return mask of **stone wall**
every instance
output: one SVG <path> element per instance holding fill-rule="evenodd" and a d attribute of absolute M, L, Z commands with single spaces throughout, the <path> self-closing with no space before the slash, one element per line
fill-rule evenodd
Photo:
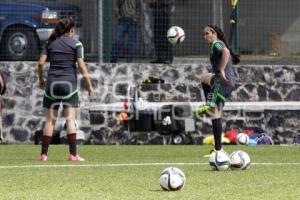
<path fill-rule="evenodd" d="M 128 86 L 139 84 L 150 75 L 165 79 L 165 84 L 154 84 L 141 87 L 141 94 L 144 100 L 155 102 L 203 102 L 204 98 L 199 81 L 199 75 L 205 71 L 207 63 L 193 64 L 157 65 L 143 64 L 103 64 L 87 63 L 96 94 L 92 97 L 88 97 L 83 78 L 79 76 L 78 86 L 80 90 L 80 97 L 81 105 L 77 117 L 80 128 L 84 131 L 87 144 L 166 144 L 170 142 L 170 137 L 161 135 L 155 132 L 132 133 L 118 122 L 118 112 L 107 111 L 96 109 L 100 106 L 107 107 L 116 104 L 121 105 L 128 91 Z M 290 102 L 299 105 L 300 93 L 300 66 L 236 66 L 234 70 L 237 77 L 237 88 L 233 93 L 230 100 L 233 104 L 229 110 L 225 110 L 223 125 L 224 129 L 255 127 L 261 128 L 274 137 L 278 137 L 282 143 L 291 143 L 293 136 L 300 133 L 300 107 L 287 108 L 283 110 L 275 107 L 255 110 L 255 105 L 251 112 L 245 112 L 245 107 L 234 107 L 235 102 L 274 102 L 274 106 L 279 102 Z M 4 108 L 2 112 L 3 120 L 4 142 L 9 143 L 32 143 L 35 131 L 41 128 L 44 117 L 42 106 L 43 91 L 38 88 L 36 62 L 0 62 L 0 70 L 6 77 L 8 84 L 8 89 L 3 98 Z M 195 141 L 203 134 L 211 133 L 210 119 L 206 118 L 199 118 L 196 124 L 198 131 L 192 134 Z M 58 119 L 57 129 L 61 128 L 62 120 Z"/>

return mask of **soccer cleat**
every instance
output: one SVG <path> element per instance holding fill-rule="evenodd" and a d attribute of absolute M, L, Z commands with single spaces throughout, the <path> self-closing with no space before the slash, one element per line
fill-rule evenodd
<path fill-rule="evenodd" d="M 207 157 L 207 158 L 211 156 L 215 151 L 216 150 L 212 150 L 209 152 L 210 153 L 205 155 L 202 157 Z"/>
<path fill-rule="evenodd" d="M 41 154 L 38 159 L 41 161 L 47 161 L 47 155 L 45 154 Z"/>
<path fill-rule="evenodd" d="M 206 113 L 207 113 L 207 112 L 211 107 L 210 106 L 205 104 L 206 105 L 202 105 L 195 110 L 194 113 L 197 115 L 202 115 Z"/>
<path fill-rule="evenodd" d="M 214 152 L 218 152 L 214 149 L 210 151 L 209 154 L 204 155 L 203 157 L 207 157 L 207 158 L 211 156 Z M 223 148 L 220 150 L 218 150 L 226 153 L 223 149 Z"/>
<path fill-rule="evenodd" d="M 200 115 L 206 114 L 209 110 L 214 108 L 216 105 L 218 98 L 221 101 L 225 102 L 226 100 L 226 99 L 220 92 L 220 82 L 216 82 L 215 86 L 214 91 L 209 93 L 207 97 L 207 102 L 206 104 L 201 106 L 194 111 L 195 114 Z"/>
<path fill-rule="evenodd" d="M 74 156 L 75 155 L 70 154 L 68 160 L 71 161 L 84 161 L 86 160 L 82 158 L 78 155 Z"/>

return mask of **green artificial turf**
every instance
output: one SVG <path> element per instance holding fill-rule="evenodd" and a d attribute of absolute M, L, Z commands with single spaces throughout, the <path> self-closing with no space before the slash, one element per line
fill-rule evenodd
<path fill-rule="evenodd" d="M 79 154 L 87 160 L 79 163 L 71 163 L 67 161 L 68 153 L 68 147 L 63 145 L 52 145 L 49 150 L 48 161 L 42 162 L 37 160 L 40 150 L 40 146 L 26 145 L 0 145 L 0 199 L 26 199 L 30 200 L 45 199 L 69 199 L 73 200 L 82 199 L 113 199 L 117 200 L 126 199 L 134 200 L 143 199 L 163 200 L 170 199 L 181 199 L 186 200 L 195 199 L 214 199 L 218 200 L 225 199 L 300 199 L 300 146 L 258 146 L 254 147 L 238 146 L 223 146 L 228 153 L 237 150 L 244 150 L 250 155 L 252 163 L 250 169 L 243 171 L 212 171 L 208 163 L 208 158 L 203 157 L 213 147 L 203 145 L 175 146 L 79 146 Z M 171 166 L 179 167 L 186 174 L 186 184 L 183 190 L 174 192 L 163 191 L 158 182 L 160 172 L 165 168 Z"/>

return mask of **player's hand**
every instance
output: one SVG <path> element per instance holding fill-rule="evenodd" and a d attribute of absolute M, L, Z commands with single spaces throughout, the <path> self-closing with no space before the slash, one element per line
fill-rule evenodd
<path fill-rule="evenodd" d="M 40 80 L 39 83 L 39 88 L 43 90 L 45 90 L 45 81 L 44 80 Z"/>
<path fill-rule="evenodd" d="M 224 69 L 223 71 L 222 69 L 220 72 L 220 77 L 221 81 L 225 82 L 223 83 L 228 83 L 229 81 L 226 76 L 225 73 Z"/>
<path fill-rule="evenodd" d="M 93 88 L 89 88 L 88 91 L 89 96 L 93 96 L 94 95 L 94 91 Z"/>

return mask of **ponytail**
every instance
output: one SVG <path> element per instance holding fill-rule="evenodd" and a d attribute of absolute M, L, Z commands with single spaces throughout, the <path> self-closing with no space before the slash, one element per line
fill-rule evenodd
<path fill-rule="evenodd" d="M 72 19 L 68 18 L 69 19 L 63 19 L 58 22 L 54 28 L 53 32 L 51 34 L 46 42 L 46 45 L 49 46 L 52 42 L 66 33 L 70 32 L 70 31 L 75 25 L 74 21 Z"/>
<path fill-rule="evenodd" d="M 227 41 L 227 40 L 224 33 L 223 32 L 218 26 L 214 25 L 208 25 L 212 30 L 216 32 L 218 39 L 219 39 L 224 42 L 224 43 L 229 50 L 231 55 L 233 64 L 238 64 L 240 61 L 240 55 L 236 54 L 232 49 L 228 42 Z"/>

